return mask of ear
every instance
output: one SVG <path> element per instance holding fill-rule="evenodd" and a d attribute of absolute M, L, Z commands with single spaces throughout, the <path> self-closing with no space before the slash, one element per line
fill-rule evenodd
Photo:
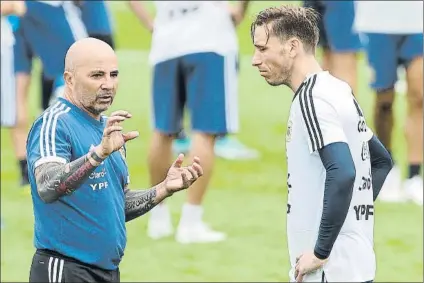
<path fill-rule="evenodd" d="M 291 58 L 294 58 L 299 52 L 302 47 L 302 44 L 298 38 L 294 37 L 288 40 L 289 50 L 289 54 Z"/>
<path fill-rule="evenodd" d="M 69 88 L 73 88 L 74 84 L 74 74 L 68 71 L 65 71 L 63 76 L 64 78 L 65 83 Z"/>

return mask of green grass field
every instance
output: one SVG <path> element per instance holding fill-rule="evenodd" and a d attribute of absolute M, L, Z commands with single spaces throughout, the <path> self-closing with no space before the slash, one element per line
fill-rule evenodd
<path fill-rule="evenodd" d="M 177 244 L 172 238 L 157 241 L 153 241 L 146 237 L 147 216 L 128 223 L 128 244 L 121 268 L 121 281 L 198 281 L 260 281 L 264 282 L 287 281 L 289 264 L 285 233 L 286 189 L 285 138 L 286 121 L 292 95 L 286 87 L 275 88 L 267 85 L 250 64 L 249 18 L 239 30 L 242 47 L 239 101 L 240 105 L 241 131 L 238 137 L 246 144 L 259 150 L 262 156 L 261 160 L 246 162 L 234 162 L 218 160 L 211 185 L 205 203 L 205 218 L 214 228 L 228 232 L 229 238 L 225 243 L 185 246 Z M 141 36 L 130 35 L 127 29 L 138 22 L 123 5 L 115 4 L 114 9 L 117 22 L 120 66 L 120 87 L 112 110 L 125 109 L 133 113 L 133 118 L 124 125 L 127 130 L 140 130 L 140 138 L 128 144 L 128 158 L 133 188 L 144 188 L 149 186 L 146 163 L 147 149 L 151 133 L 150 122 L 150 72 L 147 62 L 148 35 L 140 27 L 133 30 Z M 423 209 L 413 204 L 376 204 L 375 246 L 378 266 L 376 281 L 395 282 L 423 282 Z M 23 195 L 18 185 L 18 168 L 14 159 L 11 141 L 8 130 L 1 130 L 1 214 L 6 226 L 1 233 L 1 282 L 27 281 L 33 252 L 33 220 L 31 196 Z M 396 106 L 396 123 L 394 136 L 395 158 L 401 165 L 405 164 L 405 143 L 402 127 L 406 104 L 403 95 L 398 95 Z M 368 117 L 372 116 L 373 95 L 367 85 L 368 79 L 365 62 L 361 60 L 359 100 Z M 185 193 L 179 193 L 169 201 L 173 215 L 174 225 L 178 220 Z M 33 117 L 38 114 L 37 83 L 34 79 L 31 94 L 31 113 Z M 256 2 L 252 7 L 251 13 L 269 4 Z"/>

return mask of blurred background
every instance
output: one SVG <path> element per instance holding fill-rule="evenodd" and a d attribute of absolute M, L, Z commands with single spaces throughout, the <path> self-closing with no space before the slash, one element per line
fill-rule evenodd
<path fill-rule="evenodd" d="M 186 245 L 178 244 L 172 236 L 153 241 L 146 233 L 148 217 L 142 217 L 127 224 L 128 242 L 121 268 L 121 281 L 240 281 L 288 281 L 289 262 L 285 230 L 287 188 L 286 183 L 285 136 L 287 116 L 292 99 L 292 92 L 287 87 L 270 87 L 251 65 L 251 58 L 254 51 L 250 36 L 250 24 L 254 15 L 262 9 L 283 4 L 302 5 L 302 1 L 251 1 L 243 21 L 236 27 L 240 49 L 239 62 L 240 66 L 238 91 L 240 130 L 234 139 L 237 143 L 226 153 L 218 154 L 213 176 L 204 202 L 205 212 L 204 219 L 216 229 L 227 233 L 227 240 L 217 243 Z M 152 34 L 142 26 L 126 1 L 108 1 L 107 5 L 110 10 L 116 48 L 119 59 L 120 85 L 113 106 L 110 110 L 125 109 L 133 114 L 133 118 L 124 124 L 126 130 L 139 130 L 140 138 L 128 144 L 127 156 L 133 189 L 150 187 L 147 165 L 148 146 L 152 134 L 151 121 L 151 84 L 152 72 L 148 60 Z M 377 281 L 394 282 L 423 282 L 423 215 L 422 206 L 411 201 L 390 203 L 377 201 L 375 211 L 375 248 L 377 256 Z M 1 282 L 23 282 L 28 280 L 28 274 L 34 250 L 33 243 L 33 218 L 31 196 L 20 184 L 21 176 L 12 145 L 10 129 L 1 128 Z M 393 110 L 395 117 L 392 153 L 404 177 L 407 173 L 406 147 L 403 127 L 407 111 L 405 74 L 400 70 Z M 375 95 L 370 87 L 371 73 L 364 51 L 359 51 L 357 58 L 357 89 L 356 94 L 372 129 Z M 40 61 L 35 57 L 28 99 L 28 120 L 30 124 L 42 111 L 40 104 Z M 186 193 L 175 194 L 168 202 L 173 224 L 177 224 Z M 144 3 L 153 16 L 155 12 L 154 6 L 150 1 Z M 236 150 L 243 153 L 230 155 Z M 392 21 L 402 21 L 401 17 Z"/>

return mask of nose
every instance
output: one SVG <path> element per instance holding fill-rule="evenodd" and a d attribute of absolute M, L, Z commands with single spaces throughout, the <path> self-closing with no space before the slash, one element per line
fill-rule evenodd
<path fill-rule="evenodd" d="M 252 58 L 251 64 L 256 67 L 260 65 L 261 64 L 261 60 L 258 57 L 256 52 L 255 52 Z"/>
<path fill-rule="evenodd" d="M 116 79 L 109 77 L 111 76 L 106 76 L 104 80 L 101 87 L 103 88 L 101 89 L 113 89 L 114 85 L 114 80 Z"/>

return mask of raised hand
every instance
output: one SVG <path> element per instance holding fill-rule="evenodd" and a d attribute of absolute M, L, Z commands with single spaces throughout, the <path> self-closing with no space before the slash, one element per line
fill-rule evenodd
<path fill-rule="evenodd" d="M 122 122 L 132 117 L 132 115 L 126 111 L 120 110 L 112 113 L 108 118 L 106 126 L 103 133 L 103 137 L 100 145 L 96 148 L 96 152 L 101 158 L 105 158 L 114 152 L 118 150 L 128 141 L 137 138 L 140 134 L 136 131 L 132 131 L 127 133 L 122 133 L 123 128 L 121 125 Z"/>
<path fill-rule="evenodd" d="M 165 188 L 170 195 L 176 192 L 181 190 L 186 189 L 194 183 L 197 179 L 203 175 L 203 170 L 200 164 L 200 160 L 198 157 L 194 157 L 193 162 L 190 166 L 182 167 L 182 164 L 184 160 L 184 155 L 181 153 L 172 165 L 167 174 L 167 176 L 164 182 Z"/>

